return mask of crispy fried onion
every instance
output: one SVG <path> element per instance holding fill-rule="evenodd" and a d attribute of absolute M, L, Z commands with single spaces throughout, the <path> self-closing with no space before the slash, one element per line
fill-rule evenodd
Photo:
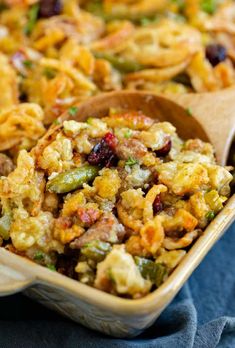
<path fill-rule="evenodd" d="M 233 35 L 235 34 L 235 2 L 230 2 L 232 3 L 226 4 L 220 8 L 214 16 L 209 20 L 205 22 L 205 26 L 207 30 L 219 32 L 217 31 L 223 31 Z"/>
<path fill-rule="evenodd" d="M 131 189 L 126 191 L 121 194 L 122 199 L 117 206 L 118 216 L 121 221 L 125 226 L 131 228 L 135 233 L 139 232 L 144 225 L 154 218 L 153 205 L 156 196 L 167 191 L 167 187 L 163 185 L 154 185 L 147 193 L 146 197 L 143 197 L 144 192 L 140 189 L 136 190 Z"/>
<path fill-rule="evenodd" d="M 134 30 L 134 25 L 128 21 L 124 21 L 115 25 L 112 31 L 109 33 L 103 38 L 99 40 L 94 42 L 91 44 L 91 48 L 95 51 L 110 50 L 114 52 L 119 49 L 120 45 L 123 45 L 123 41 L 127 40 L 133 34 Z"/>
<path fill-rule="evenodd" d="M 175 212 L 174 216 L 170 216 L 164 213 L 163 212 L 162 218 L 162 222 L 166 236 L 164 240 L 163 245 L 168 250 L 184 248 L 191 244 L 194 239 L 198 236 L 199 230 L 195 229 L 198 224 L 198 220 L 194 216 L 184 209 L 179 209 Z M 186 232 L 182 237 L 182 233 Z"/>
<path fill-rule="evenodd" d="M 86 47 L 82 45 L 78 45 L 76 41 L 77 40 L 71 39 L 65 43 L 60 51 L 59 56 L 60 60 L 61 60 L 66 63 L 70 64 L 79 68 L 87 75 L 92 75 L 94 71 L 95 65 L 95 59 L 89 48 Z"/>
<path fill-rule="evenodd" d="M 11 7 L 12 5 L 12 7 L 20 5 L 18 6 L 30 6 L 37 2 L 39 0 L 5 0 L 5 3 L 9 6 Z"/>
<path fill-rule="evenodd" d="M 155 200 L 158 195 L 167 191 L 167 187 L 165 185 L 159 184 L 161 185 L 155 185 L 150 189 L 146 195 L 145 200 L 143 214 L 143 219 L 145 223 L 146 223 L 154 218 L 153 204 Z"/>
<path fill-rule="evenodd" d="M 42 67 L 49 68 L 53 69 L 59 72 L 62 72 L 69 76 L 74 82 L 77 85 L 83 89 L 88 90 L 95 90 L 96 88 L 95 84 L 94 84 L 90 81 L 88 77 L 85 76 L 82 72 L 77 69 L 71 64 L 67 62 L 68 63 L 55 59 L 47 58 L 43 58 L 40 60 L 40 64 Z"/>
<path fill-rule="evenodd" d="M 4 54 L 0 54 L 0 90 L 1 97 L 0 102 L 0 109 L 11 106 L 13 104 L 17 104 L 18 102 L 18 92 L 17 81 L 17 77 L 16 73 L 12 67 L 9 63 L 8 58 Z"/>
<path fill-rule="evenodd" d="M 131 215 L 130 215 L 128 211 L 124 209 L 124 208 L 119 202 L 117 205 L 118 216 L 121 222 L 127 227 L 131 229 L 135 232 L 137 232 L 141 229 L 142 225 L 142 223 L 140 219 L 137 219 Z"/>
<path fill-rule="evenodd" d="M 152 1 L 146 0 L 104 0 L 104 9 L 106 13 L 111 14 L 118 16 L 133 17 L 141 15 L 142 16 L 154 13 L 164 8 L 167 2 L 166 0 L 150 0 Z"/>
<path fill-rule="evenodd" d="M 14 146 L 19 144 L 26 139 L 33 142 L 37 140 L 44 134 L 45 130 L 42 122 L 44 117 L 44 113 L 39 105 L 31 103 L 22 104 L 15 106 L 6 109 L 0 113 L 0 151 L 8 150 Z"/>
<path fill-rule="evenodd" d="M 209 61 L 205 57 L 204 52 L 201 51 L 195 55 L 188 67 L 187 72 L 191 78 L 191 82 L 194 88 L 198 92 L 203 92 L 217 90 L 225 88 L 230 86 L 235 83 L 235 75 L 233 67 L 230 61 L 226 61 L 222 62 L 213 68 Z"/>
<path fill-rule="evenodd" d="M 196 229 L 197 230 L 194 230 L 185 234 L 182 238 L 177 239 L 169 238 L 171 237 L 166 237 L 163 242 L 164 249 L 165 248 L 169 250 L 172 250 L 184 248 L 188 246 L 198 237 L 200 230 Z"/>
<path fill-rule="evenodd" d="M 200 32 L 184 24 L 178 23 L 168 20 L 162 21 L 159 25 L 152 27 L 139 28 L 135 32 L 132 38 L 123 43 L 123 48 L 119 52 L 124 58 L 131 59 L 146 66 L 152 66 L 158 68 L 164 68 L 178 65 L 186 61 L 201 49 L 201 37 Z"/>
<path fill-rule="evenodd" d="M 183 71 L 186 69 L 191 59 L 188 59 L 183 62 L 177 65 L 172 66 L 164 68 L 146 69 L 133 73 L 129 74 L 125 77 L 125 81 L 127 84 L 133 81 L 138 81 L 142 80 L 151 82 L 156 83 L 165 81 L 169 80 Z"/>
<path fill-rule="evenodd" d="M 121 194 L 122 200 L 118 203 L 117 208 L 119 218 L 124 225 L 132 230 L 137 233 L 143 228 L 144 224 L 148 224 L 149 221 L 153 220 L 154 216 L 153 207 L 153 203 L 157 195 L 158 195 L 167 191 L 167 187 L 163 185 L 154 185 L 149 191 L 145 197 L 143 197 L 143 193 L 141 189 L 135 190 L 130 189 L 126 191 Z"/>
<path fill-rule="evenodd" d="M 164 230 L 162 224 L 162 217 L 157 215 L 154 219 L 148 222 L 141 228 L 140 233 L 141 238 L 140 242 L 142 247 L 143 247 L 152 254 L 154 255 L 161 246 L 164 240 L 165 234 L 164 235 Z"/>
<path fill-rule="evenodd" d="M 98 39 L 104 31 L 104 25 L 102 21 L 97 17 L 93 16 L 86 12 L 80 11 L 78 17 L 77 15 L 75 19 L 65 15 L 61 16 L 54 16 L 46 20 L 40 21 L 37 24 L 34 30 L 32 35 L 32 39 L 34 42 L 34 48 L 40 51 L 43 51 L 53 46 L 63 43 L 65 39 L 67 39 L 71 37 L 79 43 L 85 44 L 94 40 Z"/>
<path fill-rule="evenodd" d="M 142 221 L 143 215 L 143 210 L 145 202 L 145 198 L 143 196 L 144 192 L 140 189 L 136 190 L 132 189 L 125 191 L 121 194 L 121 201 L 117 203 L 117 208 L 118 216 L 122 224 L 127 227 L 131 229 L 136 233 L 138 233 L 142 227 L 143 225 Z"/>

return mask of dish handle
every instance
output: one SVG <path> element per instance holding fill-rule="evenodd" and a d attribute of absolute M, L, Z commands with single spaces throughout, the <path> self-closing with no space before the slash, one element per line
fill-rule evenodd
<path fill-rule="evenodd" d="M 23 290 L 33 284 L 33 279 L 30 275 L 24 274 L 19 271 L 17 271 L 4 264 L 3 265 L 0 261 L 0 297 L 9 295 L 14 294 Z"/>

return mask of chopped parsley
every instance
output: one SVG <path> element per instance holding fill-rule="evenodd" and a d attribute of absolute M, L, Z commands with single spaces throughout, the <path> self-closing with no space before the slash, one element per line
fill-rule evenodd
<path fill-rule="evenodd" d="M 88 119 L 86 121 L 87 124 L 91 125 L 92 124 L 93 118 L 92 117 L 88 117 Z"/>
<path fill-rule="evenodd" d="M 139 22 L 140 22 L 141 27 L 142 26 L 146 26 L 157 23 L 159 22 L 160 18 L 159 16 L 155 16 L 153 17 L 142 17 Z"/>
<path fill-rule="evenodd" d="M 44 69 L 43 73 L 48 79 L 52 79 L 56 76 L 56 72 L 52 69 L 47 67 L 47 68 Z"/>
<path fill-rule="evenodd" d="M 185 0 L 172 0 L 173 3 L 175 3 L 180 11 L 183 11 L 185 7 Z"/>
<path fill-rule="evenodd" d="M 60 121 L 57 119 L 53 121 L 53 124 L 56 125 L 60 125 Z"/>
<path fill-rule="evenodd" d="M 120 111 L 116 108 L 112 108 L 112 106 L 109 110 L 109 115 L 114 115 L 118 113 Z"/>
<path fill-rule="evenodd" d="M 29 60 L 24 60 L 23 62 L 24 66 L 30 69 L 31 67 L 32 69 L 33 63 L 33 62 Z"/>
<path fill-rule="evenodd" d="M 129 138 L 132 136 L 132 130 L 128 129 L 124 134 L 124 138 L 128 139 Z"/>
<path fill-rule="evenodd" d="M 34 259 L 35 261 L 39 261 L 43 260 L 45 256 L 43 252 L 39 251 L 34 254 Z"/>
<path fill-rule="evenodd" d="M 209 211 L 206 215 L 206 217 L 208 221 L 212 221 L 214 219 L 215 215 L 216 214 L 212 211 Z"/>
<path fill-rule="evenodd" d="M 202 0 L 201 3 L 201 9 L 205 12 L 212 15 L 216 10 L 217 5 L 216 0 Z"/>
<path fill-rule="evenodd" d="M 192 112 L 191 108 L 187 108 L 186 111 L 188 115 L 188 116 L 192 116 Z"/>
<path fill-rule="evenodd" d="M 72 106 L 71 108 L 70 106 L 68 113 L 69 111 L 69 115 L 74 116 L 77 114 L 78 108 L 77 106 Z"/>
<path fill-rule="evenodd" d="M 51 264 L 47 264 L 47 266 L 46 267 L 52 271 L 56 271 L 56 269 L 55 265 Z"/>
<path fill-rule="evenodd" d="M 109 279 L 110 280 L 114 283 L 115 283 L 115 279 L 113 275 L 112 270 L 110 267 L 107 271 L 107 275 Z"/>
<path fill-rule="evenodd" d="M 138 160 L 135 159 L 131 157 L 129 157 L 125 164 L 128 166 L 132 166 L 139 163 Z"/>
<path fill-rule="evenodd" d="M 38 17 L 39 9 L 39 4 L 37 3 L 30 7 L 28 14 L 28 21 L 24 29 L 24 31 L 26 35 L 30 35 L 32 32 L 34 28 Z"/>

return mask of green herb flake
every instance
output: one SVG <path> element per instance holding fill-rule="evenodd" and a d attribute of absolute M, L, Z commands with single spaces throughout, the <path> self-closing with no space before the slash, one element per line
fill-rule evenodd
<path fill-rule="evenodd" d="M 128 166 L 134 166 L 134 165 L 139 163 L 138 160 L 135 159 L 131 157 L 129 157 L 125 164 Z"/>
<path fill-rule="evenodd" d="M 117 114 L 119 110 L 116 108 L 112 108 L 112 106 L 109 110 L 109 115 L 111 116 L 112 115 L 116 115 Z"/>
<path fill-rule="evenodd" d="M 160 19 L 160 16 L 156 16 L 152 17 L 144 17 L 140 18 L 139 23 L 140 25 L 144 27 L 149 25 L 158 23 Z"/>
<path fill-rule="evenodd" d="M 114 283 L 115 283 L 115 279 L 113 275 L 112 270 L 110 267 L 107 271 L 107 275 L 110 280 Z"/>
<path fill-rule="evenodd" d="M 191 108 L 187 108 L 186 111 L 188 115 L 188 116 L 192 116 L 192 112 Z"/>
<path fill-rule="evenodd" d="M 28 16 L 28 21 L 24 29 L 24 31 L 26 35 L 30 35 L 32 32 L 36 24 L 38 16 L 39 10 L 39 4 L 35 4 L 29 9 Z"/>
<path fill-rule="evenodd" d="M 34 260 L 37 261 L 42 261 L 43 260 L 45 256 L 43 252 L 39 251 L 35 253 L 34 256 Z"/>
<path fill-rule="evenodd" d="M 53 124 L 56 125 L 60 125 L 60 121 L 57 119 L 53 121 Z"/>
<path fill-rule="evenodd" d="M 201 3 L 201 9 L 205 12 L 211 15 L 216 11 L 217 3 L 216 5 L 216 0 L 202 0 Z"/>
<path fill-rule="evenodd" d="M 132 135 L 133 134 L 132 130 L 128 129 L 124 134 L 124 138 L 129 139 Z"/>
<path fill-rule="evenodd" d="M 78 107 L 76 106 L 72 106 L 71 108 L 70 106 L 68 113 L 69 111 L 69 115 L 74 116 L 76 115 L 78 111 Z"/>
<path fill-rule="evenodd" d="M 30 69 L 31 67 L 32 69 L 33 63 L 33 62 L 29 60 L 24 60 L 23 63 L 25 67 Z"/>
<path fill-rule="evenodd" d="M 140 19 L 140 25 L 143 26 L 147 26 L 152 23 L 152 19 L 151 19 L 147 17 L 144 17 Z"/>
<path fill-rule="evenodd" d="M 215 217 L 215 213 L 213 211 L 209 211 L 206 215 L 207 216 L 205 216 L 208 221 L 212 221 Z"/>
<path fill-rule="evenodd" d="M 51 264 L 47 264 L 47 266 L 46 267 L 52 271 L 56 271 L 56 269 L 55 265 Z"/>
<path fill-rule="evenodd" d="M 93 119 L 95 118 L 91 117 L 88 117 L 88 119 L 86 121 L 87 124 L 92 125 Z"/>
<path fill-rule="evenodd" d="M 102 1 L 98 0 L 94 0 L 90 1 L 87 1 L 87 4 L 86 2 L 85 7 L 86 11 L 90 12 L 95 15 L 103 17 L 104 13 L 103 12 L 103 8 Z"/>
<path fill-rule="evenodd" d="M 11 215 L 9 213 L 5 213 L 0 219 L 0 237 L 5 240 L 8 240 L 10 236 L 10 230 L 12 219 Z"/>
<path fill-rule="evenodd" d="M 185 6 L 185 0 L 173 0 L 171 1 L 177 5 L 179 10 L 182 11 L 184 10 Z"/>
<path fill-rule="evenodd" d="M 52 79 L 56 76 L 56 72 L 54 70 L 47 67 L 47 69 L 46 67 L 43 71 L 43 75 L 45 75 L 48 79 Z"/>

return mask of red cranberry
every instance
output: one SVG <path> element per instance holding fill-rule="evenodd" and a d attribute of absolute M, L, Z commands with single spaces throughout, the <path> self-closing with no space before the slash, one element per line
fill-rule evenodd
<path fill-rule="evenodd" d="M 116 136 L 113 133 L 109 132 L 103 137 L 105 138 L 103 138 L 105 142 L 109 145 L 110 148 L 115 149 L 115 148 L 117 144 L 117 140 Z"/>
<path fill-rule="evenodd" d="M 211 44 L 206 47 L 206 57 L 209 61 L 213 67 L 214 67 L 227 58 L 227 51 L 225 47 L 219 44 Z"/>
<path fill-rule="evenodd" d="M 39 12 L 39 17 L 43 18 L 47 18 L 58 15 L 60 14 L 62 9 L 62 5 L 60 0 L 40 0 L 39 5 L 40 5 Z"/>
<path fill-rule="evenodd" d="M 101 140 L 98 144 L 95 145 L 88 157 L 88 163 L 92 165 L 97 165 L 103 167 L 110 167 L 116 164 L 117 160 L 118 160 L 115 152 L 115 148 L 117 144 L 117 139 L 114 134 L 110 133 L 107 133 Z"/>
<path fill-rule="evenodd" d="M 155 151 L 156 155 L 160 157 L 162 157 L 167 156 L 170 151 L 172 146 L 172 142 L 171 139 L 168 139 L 165 145 L 160 149 Z"/>
<path fill-rule="evenodd" d="M 159 195 L 161 194 L 157 195 L 155 199 L 153 204 L 153 208 L 154 214 L 156 214 L 162 211 L 163 209 L 163 205 L 161 201 L 161 196 Z"/>

